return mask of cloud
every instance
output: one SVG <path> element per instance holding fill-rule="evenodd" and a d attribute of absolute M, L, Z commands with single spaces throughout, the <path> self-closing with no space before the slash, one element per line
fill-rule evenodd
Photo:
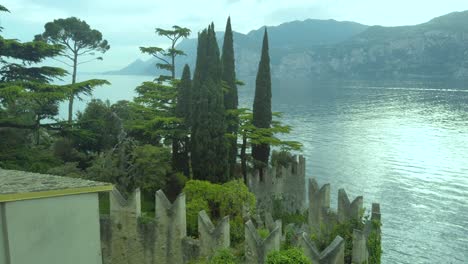
<path fill-rule="evenodd" d="M 2 35 L 9 38 L 18 38 L 24 41 L 32 39 L 34 35 L 43 31 L 44 24 L 54 19 L 75 16 L 87 21 L 91 27 L 100 30 L 111 45 L 111 49 L 102 64 L 89 65 L 90 68 L 111 64 L 120 65 L 130 63 L 130 58 L 136 58 L 142 55 L 138 51 L 138 46 L 168 46 L 168 41 L 155 35 L 154 27 L 168 28 L 174 25 L 178 25 L 190 28 L 194 35 L 213 21 L 217 29 L 223 31 L 227 17 L 231 16 L 233 29 L 238 32 L 247 33 L 264 25 L 271 26 L 294 20 L 303 20 L 308 18 L 346 20 L 358 22 L 371 25 L 376 24 L 391 26 L 405 24 L 415 24 L 427 21 L 432 18 L 446 13 L 468 9 L 468 1 L 464 0 L 437 1 L 417 0 L 408 1 L 404 0 L 290 0 L 286 1 L 272 0 L 224 0 L 220 1 L 204 0 L 173 0 L 169 1 L 155 0 L 3 0 L 2 4 L 9 8 L 12 13 L 0 15 L 1 24 L 5 29 Z"/>

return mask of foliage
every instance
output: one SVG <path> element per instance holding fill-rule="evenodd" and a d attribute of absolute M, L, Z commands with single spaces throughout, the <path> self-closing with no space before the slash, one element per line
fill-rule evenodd
<path fill-rule="evenodd" d="M 283 167 L 288 168 L 293 161 L 294 163 L 294 158 L 292 154 L 288 151 L 284 150 L 280 150 L 280 151 L 273 150 L 272 152 L 271 159 L 271 165 L 274 167 Z"/>
<path fill-rule="evenodd" d="M 282 124 L 280 121 L 274 120 L 270 123 L 272 124 L 270 128 L 259 128 L 253 125 L 253 113 L 248 109 L 242 108 L 235 111 L 230 111 L 229 114 L 236 115 L 239 117 L 239 133 L 242 138 L 240 158 L 241 158 L 242 173 L 246 182 L 247 170 L 247 163 L 249 159 L 247 152 L 247 148 L 257 144 L 266 144 L 279 147 L 282 151 L 299 150 L 302 146 L 299 142 L 282 140 L 275 135 L 290 133 L 292 127 Z M 277 118 L 281 117 L 281 113 L 273 113 L 273 116 Z M 277 156 L 275 156 L 274 162 L 276 162 Z"/>
<path fill-rule="evenodd" d="M 52 168 L 47 171 L 48 174 L 64 176 L 76 178 L 84 178 L 85 176 L 85 172 L 79 168 L 78 167 L 78 162 L 68 162 L 64 164 L 53 168 Z"/>
<path fill-rule="evenodd" d="M 352 259 L 352 251 L 353 231 L 354 229 L 363 230 L 364 226 L 361 215 L 360 220 L 351 219 L 343 223 L 337 223 L 330 228 L 325 226 L 321 226 L 319 233 L 312 233 L 311 238 L 315 243 L 315 244 L 320 251 L 324 250 L 338 235 L 342 237 L 345 241 L 345 263 L 351 263 Z"/>
<path fill-rule="evenodd" d="M 165 49 L 158 47 L 140 47 L 140 52 L 148 54 L 161 61 L 155 65 L 159 68 L 171 72 L 171 76 L 167 76 L 161 75 L 159 81 L 171 80 L 175 79 L 175 60 L 177 56 L 185 55 L 185 53 L 181 50 L 176 49 L 176 45 L 180 39 L 187 38 L 191 33 L 190 29 L 174 25 L 172 29 L 168 29 L 156 28 L 155 31 L 157 35 L 165 37 L 171 41 L 171 45 L 169 49 Z"/>
<path fill-rule="evenodd" d="M 244 240 L 244 222 L 242 216 L 244 205 L 254 211 L 255 207 L 255 197 L 241 181 L 235 180 L 222 184 L 216 184 L 205 181 L 195 180 L 191 180 L 187 182 L 183 191 L 185 193 L 187 201 L 187 218 L 188 234 L 192 236 L 196 236 L 198 232 L 197 226 L 198 212 L 204 209 L 214 222 L 225 216 L 230 215 L 231 239 L 234 245 Z"/>
<path fill-rule="evenodd" d="M 367 241 L 367 245 L 369 253 L 369 264 L 380 264 L 381 262 L 382 249 L 381 246 L 381 238 L 380 231 L 381 225 L 380 221 L 375 220 L 371 220 L 372 230 L 369 235 Z"/>
<path fill-rule="evenodd" d="M 135 89 L 137 95 L 134 100 L 134 104 L 130 104 L 133 112 L 137 113 L 137 117 L 129 123 L 129 134 L 141 142 L 149 144 L 159 145 L 163 144 L 167 145 L 171 143 L 172 138 L 176 135 L 183 134 L 179 127 L 181 120 L 175 116 L 174 111 L 177 92 L 173 86 L 160 83 L 150 82 L 145 82 Z"/>
<path fill-rule="evenodd" d="M 229 249 L 222 249 L 218 251 L 217 251 L 208 263 L 211 264 L 235 264 L 240 263 L 238 259 L 233 254 Z"/>
<path fill-rule="evenodd" d="M 270 128 L 272 119 L 271 102 L 271 81 L 270 62 L 267 31 L 265 28 L 261 57 L 256 79 L 256 84 L 254 101 L 253 106 L 253 119 L 252 124 L 258 128 Z M 252 157 L 266 165 L 268 164 L 270 148 L 269 143 L 264 143 L 260 144 L 254 144 L 252 147 Z"/>
<path fill-rule="evenodd" d="M 264 228 L 261 228 L 257 230 L 258 235 L 263 239 L 265 239 L 269 236 L 270 232 L 268 229 Z"/>
<path fill-rule="evenodd" d="M 238 108 L 238 95 L 236 78 L 234 49 L 233 40 L 233 36 L 230 16 L 227 21 L 223 44 L 221 61 L 222 67 L 222 80 L 226 90 L 224 94 L 224 106 L 227 111 Z M 234 174 L 237 156 L 237 136 L 239 123 L 238 116 L 234 115 L 226 115 L 227 123 L 227 127 L 226 132 L 231 136 L 228 138 L 229 150 L 228 160 L 229 166 L 229 176 L 233 178 Z"/>
<path fill-rule="evenodd" d="M 214 29 L 213 24 L 199 34 L 196 65 L 193 81 L 193 119 L 191 142 L 191 162 L 194 179 L 207 180 L 214 182 L 226 182 L 228 178 L 227 176 L 228 154 L 226 145 L 225 132 L 226 132 L 222 84 L 221 79 L 221 65 L 219 57 L 219 51 Z"/>
<path fill-rule="evenodd" d="M 290 249 L 278 251 L 274 251 L 268 254 L 267 257 L 266 264 L 311 264 L 310 260 L 309 260 L 301 250 L 297 248 L 290 248 Z"/>
<path fill-rule="evenodd" d="M 109 101 L 104 102 L 98 99 L 92 99 L 87 105 L 83 113 L 79 112 L 77 116 L 77 124 L 80 129 L 87 132 L 89 137 L 85 138 L 82 138 L 78 143 L 80 150 L 86 151 L 99 152 L 108 150 L 115 146 L 118 141 L 118 137 L 122 130 L 122 123 L 120 119 L 112 110 Z"/>
<path fill-rule="evenodd" d="M 74 17 L 70 17 L 65 19 L 56 19 L 45 24 L 43 33 L 35 36 L 35 40 L 47 42 L 62 47 L 63 52 L 59 54 L 70 62 L 56 60 L 72 68 L 72 89 L 69 95 L 69 105 L 68 122 L 71 123 L 73 115 L 73 106 L 74 98 L 82 94 L 89 94 L 94 87 L 103 84 L 104 80 L 90 80 L 94 85 L 89 84 L 75 85 L 78 65 L 95 60 L 102 60 L 102 57 L 94 57 L 96 52 L 104 53 L 111 48 L 106 40 L 103 40 L 102 33 L 97 30 L 91 28 L 86 22 Z M 94 58 L 79 62 L 78 57 L 92 56 Z M 101 84 L 96 85 L 97 82 Z"/>
<path fill-rule="evenodd" d="M 175 113 L 176 117 L 181 119 L 180 130 L 186 133 L 180 133 L 174 138 L 173 145 L 173 165 L 175 169 L 184 173 L 184 175 L 189 176 L 190 172 L 189 156 L 190 148 L 190 139 L 188 135 L 191 127 L 192 103 L 192 87 L 190 69 L 188 65 L 185 65 L 183 71 L 181 80 L 178 84 L 177 89 L 177 101 L 175 109 Z"/>

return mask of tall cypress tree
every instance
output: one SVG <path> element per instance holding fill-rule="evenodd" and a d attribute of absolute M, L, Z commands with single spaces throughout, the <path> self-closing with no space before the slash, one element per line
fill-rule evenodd
<path fill-rule="evenodd" d="M 191 146 L 191 160 L 194 179 L 208 180 L 212 182 L 223 182 L 227 181 L 227 152 L 225 136 L 225 131 L 224 102 L 221 78 L 221 66 L 219 50 L 217 43 L 213 23 L 208 28 L 202 31 L 199 35 L 197 54 L 196 66 L 193 83 L 194 101 Z"/>
<path fill-rule="evenodd" d="M 222 80 L 225 86 L 224 105 L 226 110 L 234 110 L 238 108 L 238 94 L 236 82 L 235 63 L 233 41 L 233 37 L 230 16 L 227 21 L 223 45 L 221 61 L 222 65 Z M 238 116 L 230 113 L 227 117 L 227 133 L 233 137 L 228 140 L 229 153 L 228 155 L 229 173 L 231 177 L 233 176 L 237 155 L 237 137 L 239 122 Z"/>
<path fill-rule="evenodd" d="M 271 102 L 271 81 L 270 62 L 267 31 L 265 28 L 261 57 L 259 64 L 258 73 L 257 72 L 255 95 L 253 106 L 253 125 L 258 128 L 270 128 L 272 119 Z M 270 152 L 270 147 L 268 144 L 252 145 L 252 155 L 255 160 L 261 162 L 263 166 L 267 166 Z"/>
<path fill-rule="evenodd" d="M 182 75 L 181 80 L 178 86 L 177 102 L 175 111 L 176 117 L 184 119 L 182 124 L 181 124 L 180 128 L 183 132 L 181 137 L 178 137 L 173 140 L 177 140 L 178 148 L 179 152 L 177 152 L 174 166 L 177 170 L 182 171 L 184 175 L 189 176 L 189 148 L 190 140 L 188 136 L 190 130 L 191 124 L 192 102 L 192 86 L 190 69 L 188 65 L 185 65 Z"/>

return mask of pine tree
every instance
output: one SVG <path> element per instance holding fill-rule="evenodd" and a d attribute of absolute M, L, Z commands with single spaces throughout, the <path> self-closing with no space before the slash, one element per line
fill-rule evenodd
<path fill-rule="evenodd" d="M 219 50 L 217 43 L 213 23 L 208 28 L 202 31 L 199 36 L 196 65 L 193 83 L 193 93 L 194 105 L 192 118 L 191 157 L 193 176 L 195 179 L 208 180 L 212 182 L 223 182 L 227 181 L 227 152 L 225 134 L 224 100 L 221 79 L 221 66 Z"/>
<path fill-rule="evenodd" d="M 191 124 L 192 100 L 192 90 L 191 75 L 189 66 L 185 65 L 182 75 L 181 80 L 178 86 L 177 102 L 175 112 L 177 118 L 181 118 L 183 121 L 180 127 L 182 131 L 185 131 L 184 135 L 180 138 L 177 139 L 178 143 L 183 146 L 179 146 L 179 153 L 177 153 L 175 168 L 180 171 L 184 172 L 184 175 L 189 176 L 189 147 L 190 141 L 188 135 L 190 128 Z"/>
<path fill-rule="evenodd" d="M 253 125 L 258 128 L 270 128 L 272 120 L 271 101 L 271 80 L 270 63 L 268 43 L 268 36 L 266 28 L 263 41 L 262 52 L 256 79 L 256 83 L 255 96 L 253 106 Z M 260 163 L 262 167 L 267 166 L 270 152 L 270 147 L 268 144 L 252 145 L 252 155 L 254 159 Z"/>
<path fill-rule="evenodd" d="M 224 97 L 224 106 L 228 113 L 227 118 L 227 133 L 231 136 L 228 140 L 229 154 L 228 153 L 229 173 L 232 178 L 233 177 L 237 155 L 237 137 L 239 122 L 237 115 L 233 114 L 229 114 L 229 110 L 236 110 L 238 107 L 238 94 L 236 82 L 235 63 L 233 41 L 233 37 L 230 16 L 227 21 L 223 45 L 223 49 L 221 61 L 222 65 L 222 80 L 226 90 Z"/>

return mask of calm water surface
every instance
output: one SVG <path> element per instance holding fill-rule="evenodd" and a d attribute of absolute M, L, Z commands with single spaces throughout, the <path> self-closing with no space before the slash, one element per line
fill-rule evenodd
<path fill-rule="evenodd" d="M 468 89 L 443 87 L 383 85 L 379 87 L 352 84 L 328 86 L 318 85 L 299 92 L 291 92 L 292 88 L 273 91 L 273 106 L 275 111 L 284 112 L 283 121 L 295 128 L 287 138 L 304 143 L 303 154 L 307 160 L 307 175 L 316 178 L 320 184 L 331 183 L 332 205 L 336 210 L 337 190 L 344 187 L 353 200 L 355 196 L 364 195 L 365 208 L 370 208 L 371 202 L 380 202 L 383 222 L 383 263 L 468 263 Z M 114 83 L 111 87 L 98 88 L 94 96 L 103 99 L 109 98 L 113 102 L 123 99 L 131 100 L 134 86 L 152 77 L 130 76 L 100 76 Z M 240 91 L 241 106 L 251 106 L 253 91 L 247 87 Z M 83 109 L 86 100 L 78 104 L 78 109 Z"/>

